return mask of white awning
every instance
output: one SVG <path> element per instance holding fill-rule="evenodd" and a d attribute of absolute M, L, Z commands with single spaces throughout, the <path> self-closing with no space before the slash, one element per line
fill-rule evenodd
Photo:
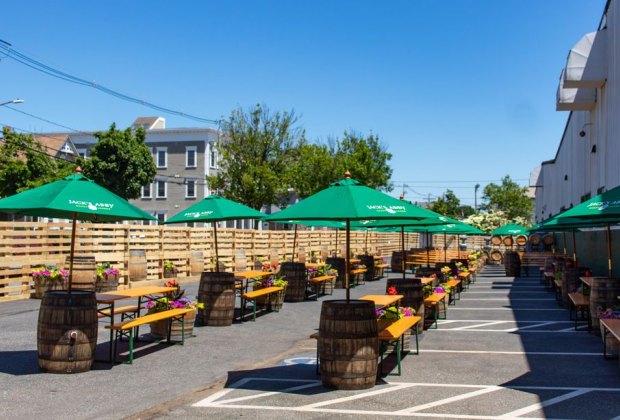
<path fill-rule="evenodd" d="M 564 77 L 564 69 L 562 72 L 556 97 L 556 111 L 584 111 L 593 109 L 596 102 L 596 88 L 565 88 L 563 83 Z"/>
<path fill-rule="evenodd" d="M 570 51 L 567 58 L 567 63 L 563 75 L 564 88 L 596 88 L 600 87 L 605 83 L 607 76 L 607 30 L 601 30 L 601 31 L 589 33 L 580 39 Z"/>

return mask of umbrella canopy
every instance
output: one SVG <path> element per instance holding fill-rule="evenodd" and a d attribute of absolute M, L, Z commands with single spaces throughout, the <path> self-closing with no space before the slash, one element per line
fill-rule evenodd
<path fill-rule="evenodd" d="M 557 219 L 578 217 L 577 218 L 595 219 L 602 218 L 614 219 L 618 222 L 620 222 L 620 186 L 619 186 L 598 195 L 554 217 Z"/>
<path fill-rule="evenodd" d="M 506 224 L 492 231 L 491 234 L 492 235 L 515 236 L 524 234 L 524 235 L 528 233 L 528 229 L 526 227 L 516 224 Z"/>
<path fill-rule="evenodd" d="M 72 233 L 70 253 L 70 268 L 68 290 L 71 293 L 75 243 L 76 219 L 98 222 L 102 222 L 126 220 L 155 220 L 157 219 L 113 193 L 80 174 L 81 169 L 77 168 L 76 173 L 65 178 L 0 200 L 0 212 L 32 216 L 72 219 Z"/>
<path fill-rule="evenodd" d="M 211 195 L 173 216 L 164 222 L 165 224 L 179 223 L 202 222 L 213 222 L 230 220 L 249 219 L 262 219 L 265 215 L 257 210 L 231 200 L 215 195 Z M 216 271 L 219 263 L 219 259 L 217 237 L 217 225 L 213 223 L 216 258 Z"/>
<path fill-rule="evenodd" d="M 393 219 L 411 220 L 428 218 L 437 216 L 437 213 L 418 207 L 363 185 L 359 182 L 350 178 L 348 172 L 343 180 L 333 183 L 327 188 L 286 209 L 267 217 L 267 221 L 306 220 L 322 220 L 345 221 L 346 231 L 345 280 L 347 302 L 350 298 L 349 280 L 350 252 L 350 237 L 351 221 Z"/>
<path fill-rule="evenodd" d="M 56 218 L 73 219 L 74 215 L 77 219 L 98 222 L 103 222 L 125 220 L 156 220 L 154 217 L 84 176 L 76 173 L 59 180 L 0 200 L 0 212 L 11 213 L 23 215 Z"/>

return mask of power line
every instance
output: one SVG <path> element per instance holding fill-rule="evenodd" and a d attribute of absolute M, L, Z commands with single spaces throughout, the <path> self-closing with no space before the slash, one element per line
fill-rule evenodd
<path fill-rule="evenodd" d="M 50 76 L 75 84 L 90 87 L 109 95 L 125 101 L 135 103 L 155 110 L 205 123 L 214 124 L 219 124 L 218 120 L 204 118 L 158 105 L 147 101 L 136 98 L 112 89 L 93 81 L 89 81 L 72 75 L 54 68 L 27 56 L 12 48 L 11 44 L 4 41 L 0 40 L 0 51 L 5 52 L 5 57 L 10 58 L 26 66 Z"/>
<path fill-rule="evenodd" d="M 91 133 L 89 133 L 69 127 L 65 125 L 58 123 L 52 121 L 42 117 L 34 115 L 14 107 L 9 106 L 5 106 L 5 108 L 7 108 L 11 110 L 31 117 L 50 124 L 69 130 L 78 134 L 87 135 L 91 135 Z"/>
<path fill-rule="evenodd" d="M 501 182 L 503 179 L 496 179 L 492 180 L 438 180 L 440 181 L 434 180 L 396 180 L 391 182 L 398 183 L 417 184 L 424 183 L 443 183 L 447 184 L 454 183 L 469 183 L 492 182 Z M 530 180 L 527 178 L 511 178 L 511 181 L 525 181 Z"/>

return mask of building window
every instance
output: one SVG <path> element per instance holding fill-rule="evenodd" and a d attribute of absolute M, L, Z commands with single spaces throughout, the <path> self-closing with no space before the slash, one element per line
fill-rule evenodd
<path fill-rule="evenodd" d="M 145 199 L 149 199 L 152 198 L 151 185 L 152 184 L 147 184 L 142 187 L 142 190 L 141 197 Z"/>
<path fill-rule="evenodd" d="M 77 149 L 78 153 L 78 154 L 82 159 L 86 160 L 88 156 L 88 149 Z"/>
<path fill-rule="evenodd" d="M 196 198 L 196 179 L 194 178 L 186 178 L 185 183 L 186 188 L 185 191 L 186 192 L 185 197 L 188 198 Z"/>
<path fill-rule="evenodd" d="M 186 149 L 186 167 L 189 168 L 193 168 L 197 167 L 197 147 L 195 146 L 187 146 Z"/>
<path fill-rule="evenodd" d="M 213 168 L 217 168 L 217 152 L 214 145 L 212 144 L 210 148 L 210 167 Z"/>
<path fill-rule="evenodd" d="M 157 148 L 156 149 L 156 164 L 157 168 L 166 168 L 167 166 L 167 147 L 159 147 Z"/>
<path fill-rule="evenodd" d="M 156 211 L 154 214 L 154 215 L 157 219 L 158 223 L 161 224 L 165 222 L 166 220 L 166 212 L 164 211 Z"/>
<path fill-rule="evenodd" d="M 157 181 L 156 182 L 156 189 L 157 187 L 156 193 L 156 197 L 159 198 L 166 198 L 167 196 L 167 182 L 165 181 L 159 180 Z"/>

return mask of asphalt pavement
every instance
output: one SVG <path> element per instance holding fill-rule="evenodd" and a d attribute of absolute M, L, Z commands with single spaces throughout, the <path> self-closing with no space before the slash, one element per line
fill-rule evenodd
<path fill-rule="evenodd" d="M 402 376 L 385 376 L 369 391 L 336 391 L 323 388 L 315 371 L 316 340 L 307 338 L 318 329 L 321 301 L 344 297 L 343 289 L 316 301 L 286 303 L 279 313 L 267 313 L 253 322 L 236 323 L 229 327 L 196 327 L 184 346 L 156 344 L 141 345 L 132 366 L 97 363 L 90 372 L 68 375 L 44 374 L 38 370 L 36 350 L 36 325 L 40 302 L 35 300 L 0 303 L 0 330 L 5 333 L 0 350 L 0 418 L 44 417 L 49 418 L 271 418 L 378 418 L 388 416 L 455 419 L 534 418 L 608 419 L 620 417 L 620 369 L 617 360 L 603 360 L 601 338 L 587 332 L 574 330 L 566 309 L 558 307 L 552 294 L 544 289 L 537 277 L 506 277 L 501 267 L 487 266 L 475 282 L 448 311 L 447 319 L 440 322 L 439 328 L 425 331 L 420 340 L 421 353 L 404 357 Z M 385 279 L 352 288 L 352 297 L 385 292 Z M 97 355 L 106 356 L 108 334 L 101 323 Z M 197 284 L 185 285 L 189 297 L 196 294 Z"/>

